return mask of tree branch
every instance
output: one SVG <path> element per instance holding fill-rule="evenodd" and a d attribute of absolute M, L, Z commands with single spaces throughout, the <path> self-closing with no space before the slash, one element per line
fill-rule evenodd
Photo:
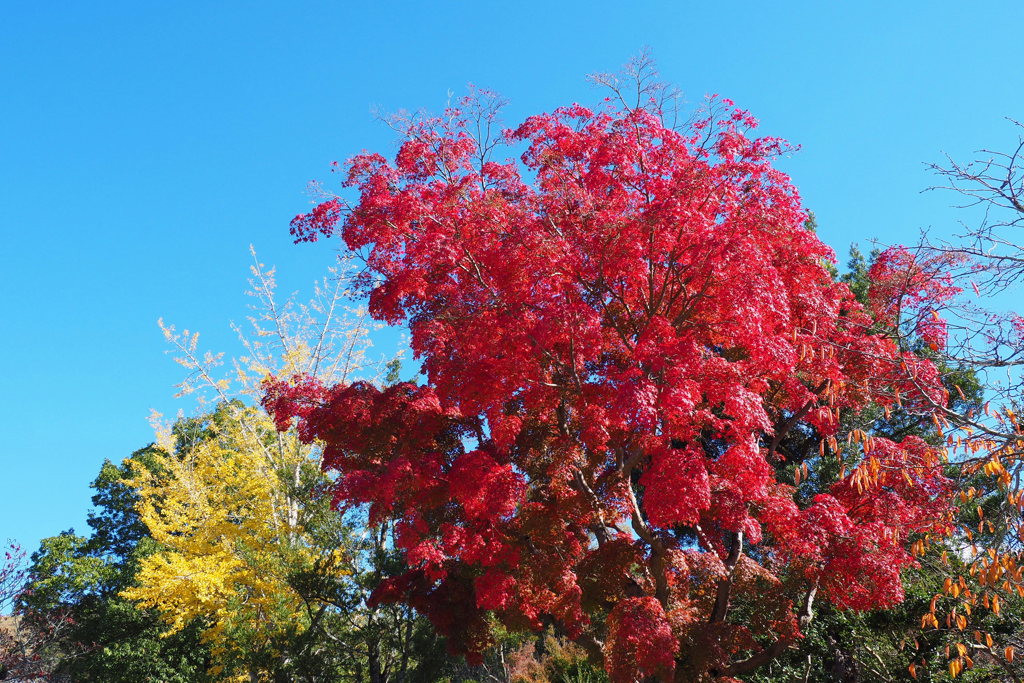
<path fill-rule="evenodd" d="M 726 572 L 725 577 L 719 580 L 715 603 L 709 621 L 715 623 L 724 621 L 727 615 L 733 582 L 733 573 L 742 553 L 743 539 L 743 531 L 731 533 L 732 545 L 729 554 L 725 562 Z"/>

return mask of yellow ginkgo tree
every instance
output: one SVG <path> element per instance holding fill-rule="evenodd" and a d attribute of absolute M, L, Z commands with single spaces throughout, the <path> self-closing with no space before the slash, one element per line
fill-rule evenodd
<path fill-rule="evenodd" d="M 138 495 L 138 511 L 158 549 L 142 560 L 134 585 L 121 593 L 134 602 L 158 611 L 170 634 L 198 621 L 212 654 L 210 673 L 219 680 L 340 680 L 339 657 L 326 653 L 324 643 L 336 639 L 342 596 L 358 559 L 349 550 L 354 531 L 330 508 L 329 499 L 314 494 L 326 481 L 319 466 L 317 445 L 302 445 L 293 432 L 278 432 L 266 412 L 253 400 L 261 380 L 269 374 L 307 374 L 337 381 L 356 375 L 373 377 L 382 365 L 367 362 L 369 341 L 362 311 L 345 308 L 347 278 L 335 271 L 316 291 L 316 299 L 308 305 L 280 304 L 274 299 L 274 275 L 256 260 L 252 268 L 251 293 L 259 301 L 249 319 L 252 332 L 240 334 L 246 353 L 229 365 L 231 375 L 219 376 L 222 356 L 198 353 L 198 335 L 160 324 L 165 336 L 178 352 L 176 360 L 190 372 L 179 393 L 199 392 L 204 409 L 198 418 L 180 418 L 172 425 L 157 425 L 159 454 L 151 467 L 136 469 L 133 482 Z M 341 615 L 353 624 L 367 618 Z"/>
<path fill-rule="evenodd" d="M 215 661 L 212 672 L 258 679 L 300 657 L 304 633 L 317 625 L 317 611 L 327 606 L 313 605 L 292 585 L 293 577 L 315 571 L 326 578 L 340 580 L 349 571 L 343 546 L 323 547 L 306 529 L 303 511 L 309 505 L 295 504 L 299 500 L 281 474 L 296 471 L 307 474 L 311 457 L 288 434 L 276 439 L 272 424 L 260 410 L 229 401 L 204 418 L 184 422 L 161 438 L 157 469 L 138 469 L 134 483 L 139 497 L 138 513 L 161 549 L 141 560 L 136 585 L 123 592 L 128 598 L 159 611 L 172 633 L 200 619 L 206 626 L 204 633 Z"/>

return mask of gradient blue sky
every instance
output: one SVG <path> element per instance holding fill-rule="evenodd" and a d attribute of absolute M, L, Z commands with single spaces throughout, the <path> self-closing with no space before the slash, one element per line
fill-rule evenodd
<path fill-rule="evenodd" d="M 1024 118 L 1019 66 L 1024 2 L 600 2 L 209 2 L 6 2 L 0 22 L 0 258 L 0 357 L 4 365 L 0 406 L 0 541 L 9 536 L 34 549 L 40 538 L 71 527 L 83 532 L 91 482 L 104 458 L 119 459 L 150 441 L 149 409 L 172 414 L 191 405 L 170 398 L 181 373 L 165 353 L 156 318 L 203 331 L 205 346 L 232 351 L 229 321 L 244 318 L 249 243 L 255 244 L 264 262 L 277 265 L 285 291 L 306 287 L 335 257 L 329 244 L 291 246 L 287 221 L 308 206 L 307 181 L 327 177 L 329 163 L 365 149 L 391 151 L 392 136 L 371 114 L 372 108 L 441 108 L 450 89 L 460 94 L 468 82 L 499 90 L 511 99 L 508 121 L 574 101 L 594 102 L 601 96 L 583 81 L 589 72 L 614 70 L 645 45 L 651 47 L 665 79 L 679 85 L 694 103 L 711 91 L 731 98 L 761 119 L 763 131 L 803 146 L 783 163 L 821 223 L 821 236 L 843 255 L 851 241 L 911 241 L 922 227 L 949 234 L 959 218 L 952 196 L 919 192 L 933 181 L 922 162 L 939 160 L 943 151 L 962 158 L 981 147 L 1007 148 L 1017 133 L 1002 117 Z"/>

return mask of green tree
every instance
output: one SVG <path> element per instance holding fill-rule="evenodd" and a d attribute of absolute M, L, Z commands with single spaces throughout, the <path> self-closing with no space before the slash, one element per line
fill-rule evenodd
<path fill-rule="evenodd" d="M 155 449 L 149 447 L 139 450 L 119 465 L 105 460 L 93 485 L 93 510 L 89 516 L 90 536 L 79 536 L 72 530 L 44 539 L 32 557 L 27 587 L 20 611 L 26 621 L 42 629 L 57 619 L 68 625 L 43 653 L 54 661 L 53 674 L 77 681 L 139 682 L 146 681 L 173 683 L 203 681 L 208 653 L 199 641 L 197 624 L 169 637 L 163 637 L 164 629 L 155 612 L 139 608 L 118 595 L 133 581 L 140 561 L 154 550 L 154 545 L 135 509 L 137 500 L 126 479 L 133 468 L 154 466 Z"/>

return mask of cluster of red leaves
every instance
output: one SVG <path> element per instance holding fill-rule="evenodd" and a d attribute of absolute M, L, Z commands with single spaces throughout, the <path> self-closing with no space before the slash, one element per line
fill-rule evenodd
<path fill-rule="evenodd" d="M 607 648 L 607 666 L 613 680 L 631 681 L 637 677 L 653 676 L 673 671 L 675 664 L 674 659 L 680 645 L 672 631 L 662 605 L 653 597 L 625 598 L 617 604 L 608 617 Z"/>
<path fill-rule="evenodd" d="M 550 619 L 580 643 L 604 643 L 605 664 L 617 682 L 645 675 L 667 676 L 677 663 L 695 677 L 743 673 L 735 658 L 763 647 L 764 638 L 799 638 L 794 591 L 816 586 L 837 605 L 860 608 L 890 605 L 902 598 L 899 571 L 913 560 L 904 550 L 909 534 L 942 528 L 948 516 L 937 459 L 921 442 L 865 442 L 865 462 L 809 505 L 798 506 L 795 487 L 777 480 L 782 438 L 798 431 L 826 444 L 839 430 L 839 411 L 942 395 L 937 373 L 928 363 L 903 353 L 890 337 L 869 332 L 874 318 L 823 266 L 833 255 L 809 229 L 795 189 L 770 162 L 786 145 L 777 139 L 748 137 L 749 115 L 736 109 L 681 133 L 646 109 L 592 111 L 577 105 L 529 119 L 502 141 L 527 146 L 519 161 L 493 161 L 470 132 L 480 127 L 460 111 L 410 124 L 394 163 L 370 153 L 349 161 L 346 184 L 360 195 L 353 207 L 333 200 L 292 221 L 298 241 L 338 234 L 367 260 L 363 280 L 375 318 L 406 325 L 428 381 L 379 389 L 364 383 L 327 388 L 299 378 L 269 384 L 266 404 L 284 428 L 296 417 L 304 438 L 324 442 L 324 466 L 338 472 L 336 503 L 369 506 L 371 522 L 392 519 L 410 571 L 385 581 L 375 599 L 406 601 L 427 614 L 457 650 L 475 658 L 485 645 L 488 611 L 513 627 L 537 628 Z M 715 604 L 723 590 L 762 605 L 751 623 L 733 624 Z M 889 315 L 884 287 L 872 299 L 875 315 Z M 745 557 L 730 560 L 736 538 L 745 539 Z"/>
<path fill-rule="evenodd" d="M 872 265 L 869 275 L 873 285 L 869 298 L 869 303 L 876 320 L 885 325 L 895 327 L 909 322 L 917 336 L 934 350 L 944 347 L 947 339 L 947 324 L 937 311 L 963 290 L 952 282 L 951 269 L 964 261 L 955 254 L 918 254 L 904 247 L 895 247 L 883 251 Z"/>

